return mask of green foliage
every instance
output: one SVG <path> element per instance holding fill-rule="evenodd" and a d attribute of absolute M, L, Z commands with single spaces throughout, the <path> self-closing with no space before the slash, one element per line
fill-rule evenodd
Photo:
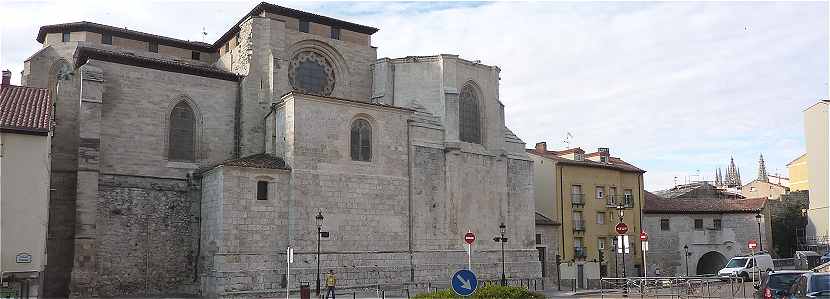
<path fill-rule="evenodd" d="M 545 299 L 544 295 L 539 293 L 530 291 L 523 287 L 492 285 L 481 286 L 477 289 L 474 294 L 467 298 L 480 298 L 519 299 L 523 299 L 527 298 L 532 299 Z M 413 298 L 420 299 L 448 299 L 465 298 L 458 295 L 451 289 L 446 289 L 433 292 L 418 294 Z"/>

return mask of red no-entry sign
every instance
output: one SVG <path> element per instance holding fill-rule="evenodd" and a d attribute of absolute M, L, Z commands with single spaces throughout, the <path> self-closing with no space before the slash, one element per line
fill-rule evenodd
<path fill-rule="evenodd" d="M 621 235 L 625 234 L 628 230 L 628 228 L 626 224 L 621 222 L 622 223 L 617 224 L 615 227 L 616 232 Z"/>
<path fill-rule="evenodd" d="M 749 240 L 748 243 L 748 247 L 749 249 L 753 249 L 757 248 L 757 242 L 754 240 Z"/>
<path fill-rule="evenodd" d="M 472 244 L 475 240 L 475 235 L 470 231 L 469 231 L 465 234 L 464 239 L 467 244 Z"/>
<path fill-rule="evenodd" d="M 648 240 L 648 236 L 646 232 L 642 231 L 640 234 L 640 240 L 642 241 L 646 241 Z"/>

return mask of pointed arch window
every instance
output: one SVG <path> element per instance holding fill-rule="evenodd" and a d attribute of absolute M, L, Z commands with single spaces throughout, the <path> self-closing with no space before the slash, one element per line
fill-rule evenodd
<path fill-rule="evenodd" d="M 459 136 L 461 141 L 473 143 L 481 143 L 480 130 L 480 123 L 479 104 L 477 94 L 473 86 L 468 84 L 463 87 L 460 94 L 459 109 Z"/>
<path fill-rule="evenodd" d="M 181 101 L 173 107 L 170 117 L 169 142 L 168 155 L 169 160 L 180 161 L 195 161 L 195 116 L 192 108 L 185 101 Z"/>
<path fill-rule="evenodd" d="M 350 146 L 351 148 L 351 158 L 355 161 L 371 161 L 371 153 L 372 131 L 371 127 L 368 121 L 364 119 L 357 119 L 352 123 L 351 130 Z"/>

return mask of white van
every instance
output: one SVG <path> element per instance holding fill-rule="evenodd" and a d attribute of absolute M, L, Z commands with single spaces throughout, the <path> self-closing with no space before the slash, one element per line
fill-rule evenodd
<path fill-rule="evenodd" d="M 746 281 L 752 279 L 757 280 L 761 273 L 775 270 L 771 256 L 765 252 L 748 256 L 737 256 L 733 258 L 727 263 L 725 267 L 718 272 L 718 276 L 722 278 L 731 277 L 741 277 Z"/>

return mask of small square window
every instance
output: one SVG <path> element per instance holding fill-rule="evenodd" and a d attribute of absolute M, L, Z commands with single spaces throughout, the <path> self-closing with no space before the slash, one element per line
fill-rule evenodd
<path fill-rule="evenodd" d="M 670 229 L 670 223 L 669 219 L 661 219 L 660 221 L 661 231 L 669 231 Z"/>
<path fill-rule="evenodd" d="M 70 32 L 63 32 L 62 35 L 62 42 L 69 42 L 70 40 Z"/>
<path fill-rule="evenodd" d="M 192 59 L 195 60 L 200 60 L 200 55 L 201 53 L 197 51 L 192 51 Z"/>
<path fill-rule="evenodd" d="M 108 33 L 103 33 L 102 36 L 102 41 L 101 39 L 102 44 L 112 45 L 112 35 Z"/>
<path fill-rule="evenodd" d="M 309 22 L 307 21 L 300 20 L 299 23 L 299 31 L 302 32 L 308 33 L 309 31 Z"/>
<path fill-rule="evenodd" d="M 596 189 L 596 198 L 599 199 L 603 199 L 604 197 L 604 193 L 605 189 L 604 186 L 597 186 Z"/>
<path fill-rule="evenodd" d="M 703 230 L 703 219 L 695 219 L 694 222 L 694 229 L 697 230 Z"/>
<path fill-rule="evenodd" d="M 540 234 L 536 234 L 535 237 L 535 241 L 536 243 L 534 244 L 542 244 L 542 235 Z"/>
<path fill-rule="evenodd" d="M 148 43 L 148 50 L 151 52 L 158 53 L 158 43 L 153 41 L 152 41 Z"/>
<path fill-rule="evenodd" d="M 721 219 L 714 219 L 713 221 L 713 225 L 715 230 L 722 230 L 722 224 Z"/>
<path fill-rule="evenodd" d="M 258 181 L 257 184 L 257 200 L 267 200 L 268 198 L 268 182 L 266 181 Z"/>
<path fill-rule="evenodd" d="M 596 223 L 599 224 L 605 224 L 605 222 L 606 214 L 603 212 L 598 212 L 596 216 Z"/>
<path fill-rule="evenodd" d="M 602 250 L 605 249 L 605 239 L 603 238 L 598 238 L 598 249 Z"/>
<path fill-rule="evenodd" d="M 331 38 L 339 40 L 340 38 L 340 28 L 331 27 Z"/>

